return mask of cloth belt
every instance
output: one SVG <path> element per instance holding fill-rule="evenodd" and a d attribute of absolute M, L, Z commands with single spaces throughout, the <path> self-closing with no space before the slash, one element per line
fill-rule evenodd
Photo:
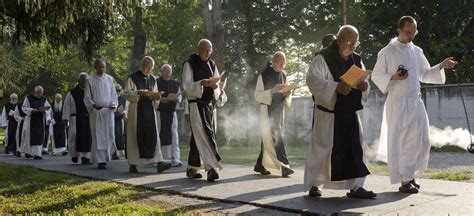
<path fill-rule="evenodd" d="M 318 105 L 316 106 L 319 110 L 329 113 L 334 113 L 334 111 L 328 109 L 322 106 Z"/>
<path fill-rule="evenodd" d="M 207 105 L 212 106 L 214 105 L 213 101 L 208 101 L 196 99 L 192 99 L 187 101 L 190 103 L 198 103 Z"/>

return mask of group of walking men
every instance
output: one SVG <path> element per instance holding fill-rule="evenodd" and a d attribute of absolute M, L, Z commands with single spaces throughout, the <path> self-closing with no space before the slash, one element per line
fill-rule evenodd
<path fill-rule="evenodd" d="M 178 82 L 170 81 L 171 65 L 162 66 L 162 76 L 157 80 L 152 74 L 155 63 L 152 57 L 146 56 L 137 72 L 130 74 L 120 100 L 111 76 L 106 74 L 106 62 L 99 58 L 95 63 L 96 73 L 89 75 L 80 73 L 78 86 L 68 92 L 63 110 L 62 120 L 69 126 L 69 142 L 73 163 L 80 157 L 87 163 L 89 158 L 102 170 L 110 159 L 111 146 L 126 139 L 126 152 L 130 173 L 138 172 L 137 166 L 158 162 L 158 173 L 168 169 L 173 165 L 164 161 L 160 145 L 175 145 L 172 158 L 179 160 L 179 147 L 177 151 L 177 120 L 175 110 L 181 90 Z M 352 25 L 343 25 L 336 35 L 328 35 L 323 40 L 324 48 L 318 52 L 309 66 L 306 81 L 315 102 L 311 140 L 307 148 L 304 181 L 304 190 L 309 192 L 309 196 L 322 196 L 321 188 L 348 189 L 347 197 L 369 199 L 374 198 L 377 194 L 364 188 L 365 177 L 370 174 L 362 146 L 362 127 L 357 113 L 367 101 L 370 88 L 368 79 L 352 87 L 339 79 L 354 64 L 365 71 L 361 56 L 354 51 L 359 45 L 359 31 Z M 445 68 L 452 68 L 457 64 L 451 56 L 431 68 L 421 48 L 411 42 L 418 32 L 416 20 L 410 16 L 402 16 L 397 25 L 398 36 L 394 38 L 380 51 L 371 76 L 372 80 L 383 93 L 388 93 L 384 108 L 377 158 L 389 164 L 391 183 L 400 183 L 399 191 L 405 193 L 417 193 L 420 187 L 414 176 L 417 170 L 426 168 L 429 156 L 428 118 L 420 94 L 420 82 L 441 84 L 445 82 Z M 191 55 L 183 66 L 182 83 L 187 99 L 186 112 L 192 131 L 186 176 L 190 178 L 202 178 L 201 170 L 207 172 L 207 181 L 219 179 L 219 171 L 222 167 L 216 141 L 216 108 L 224 105 L 227 100 L 220 74 L 211 56 L 213 49 L 210 40 L 203 39 L 198 42 L 197 53 Z M 254 97 L 260 104 L 260 115 L 261 151 L 253 170 L 265 176 L 276 170 L 285 178 L 294 173 L 290 167 L 282 134 L 282 128 L 284 124 L 285 106 L 290 106 L 292 88 L 284 72 L 287 57 L 280 51 L 274 54 L 271 61 L 258 76 Z M 39 124 L 36 116 L 43 116 L 50 105 L 42 95 L 42 88 L 37 88 L 34 95 L 27 96 L 22 106 L 25 118 L 24 127 L 30 128 L 31 138 L 24 133 L 24 143 L 29 143 L 30 154 L 37 156 L 39 142 L 33 139 L 34 134 L 40 134 L 45 129 L 32 127 Z M 124 130 L 116 121 L 127 115 L 126 138 L 117 138 L 113 130 Z"/>

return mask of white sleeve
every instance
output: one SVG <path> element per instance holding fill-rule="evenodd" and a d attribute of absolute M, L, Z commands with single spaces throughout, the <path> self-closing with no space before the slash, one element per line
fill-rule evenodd
<path fill-rule="evenodd" d="M 370 76 L 368 76 L 365 80 L 366 83 L 367 81 L 368 86 L 366 91 L 362 92 L 362 104 L 365 105 L 368 100 L 369 95 L 370 91 L 370 86 L 371 88 L 370 84 L 369 79 Z M 365 72 L 366 70 L 365 66 L 362 61 L 361 64 L 362 64 L 362 68 Z"/>
<path fill-rule="evenodd" d="M 125 101 L 125 106 L 123 111 L 124 117 L 124 119 L 127 119 L 128 115 L 129 101 Z"/>
<path fill-rule="evenodd" d="M 0 120 L 0 126 L 2 127 L 6 127 L 7 125 L 7 120 L 6 109 L 4 106 Z"/>
<path fill-rule="evenodd" d="M 258 101 L 256 102 L 262 103 L 267 105 L 271 105 L 272 101 L 272 96 L 271 89 L 267 90 L 264 90 L 264 86 L 262 77 L 263 76 L 259 75 L 257 81 L 255 92 L 254 91 L 255 99 Z"/>
<path fill-rule="evenodd" d="M 140 97 L 137 93 L 137 88 L 135 84 L 131 78 L 128 78 L 124 91 L 122 94 L 122 98 L 123 97 L 128 101 L 131 103 L 137 103 Z"/>
<path fill-rule="evenodd" d="M 24 101 L 22 105 L 22 110 L 27 116 L 31 116 L 33 108 L 31 108 L 29 104 L 28 97 L 25 97 Z"/>
<path fill-rule="evenodd" d="M 182 77 L 184 91 L 190 99 L 194 98 L 198 98 L 202 97 L 204 87 L 202 86 L 200 81 L 194 81 L 193 76 L 193 71 L 189 63 L 187 61 L 184 65 L 183 70 L 183 79 Z"/>
<path fill-rule="evenodd" d="M 92 90 L 89 82 L 90 76 L 86 79 L 84 94 L 84 102 L 87 109 L 89 113 L 91 113 L 93 109 L 93 107 L 95 103 L 92 98 L 92 94 L 91 92 Z"/>
<path fill-rule="evenodd" d="M 434 84 L 443 84 L 446 82 L 446 78 L 444 69 L 440 69 L 440 64 L 434 65 L 436 66 L 431 67 L 422 50 L 420 48 L 418 55 L 420 56 L 422 69 L 421 70 L 420 78 L 420 82 Z"/>
<path fill-rule="evenodd" d="M 337 93 L 336 92 L 336 88 L 338 84 L 334 79 L 322 55 L 317 55 L 310 64 L 306 78 L 306 83 L 315 99 L 318 104 L 328 109 L 332 110 L 335 106 Z"/>
<path fill-rule="evenodd" d="M 70 120 L 71 112 L 71 106 L 76 105 L 72 103 L 74 101 L 72 95 L 70 91 L 67 94 L 63 103 L 62 116 L 62 120 L 66 120 L 68 121 Z"/>
<path fill-rule="evenodd" d="M 383 93 L 387 93 L 391 82 L 392 73 L 388 71 L 388 60 L 384 50 L 381 50 L 378 54 L 377 60 L 372 72 L 371 79 L 380 90 Z"/>
<path fill-rule="evenodd" d="M 112 77 L 108 75 L 110 82 L 110 89 L 111 87 L 110 91 L 111 95 L 110 94 L 111 100 L 111 101 L 109 105 L 111 107 L 117 107 L 118 105 L 118 96 L 115 88 L 115 84 L 113 83 L 113 79 Z"/>

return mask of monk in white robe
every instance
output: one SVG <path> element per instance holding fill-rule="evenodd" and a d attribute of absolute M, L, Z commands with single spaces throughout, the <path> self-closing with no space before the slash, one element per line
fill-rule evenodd
<path fill-rule="evenodd" d="M 364 69 L 361 57 L 354 52 L 358 44 L 359 35 L 356 28 L 349 25 L 340 27 L 336 40 L 318 54 L 313 60 L 309 67 L 306 82 L 315 99 L 316 107 L 314 111 L 314 124 L 311 142 L 308 146 L 305 167 L 304 181 L 305 191 L 309 190 L 309 195 L 314 197 L 322 195 L 321 187 L 336 189 L 351 189 L 346 195 L 351 198 L 362 198 L 367 199 L 374 198 L 376 194 L 363 188 L 366 176 L 370 174 L 367 168 L 362 147 L 362 128 L 356 111 L 363 109 L 362 102 L 367 100 L 369 88 L 367 81 L 363 81 L 353 88 L 339 79 L 351 66 L 355 65 Z"/>
<path fill-rule="evenodd" d="M 106 69 L 106 62 L 102 59 L 97 59 L 95 62 L 96 73 L 87 77 L 85 88 L 84 97 L 84 102 L 90 115 L 90 123 L 92 140 L 91 149 L 91 161 L 98 164 L 98 169 L 106 169 L 106 163 L 111 160 L 111 152 L 115 137 L 114 134 L 114 112 L 118 105 L 118 99 L 112 77 L 105 73 Z"/>
<path fill-rule="evenodd" d="M 286 63 L 286 58 L 284 52 L 276 52 L 272 58 L 272 64 L 269 63 L 262 73 L 258 77 L 255 92 L 255 98 L 260 104 L 260 121 L 261 143 L 261 151 L 259 155 L 253 171 L 266 175 L 270 174 L 269 169 L 280 171 L 283 177 L 287 177 L 295 172 L 290 167 L 282 134 L 285 114 L 285 106 L 289 108 L 291 101 L 291 89 L 282 90 L 283 84 L 288 84 L 288 80 L 283 70 Z"/>
<path fill-rule="evenodd" d="M 89 114 L 84 102 L 84 92 L 86 81 L 88 74 L 84 72 L 80 72 L 78 79 L 78 84 L 68 92 L 64 101 L 62 116 L 63 123 L 66 128 L 68 128 L 68 145 L 72 163 L 78 163 L 79 157 L 81 158 L 81 164 L 86 165 L 91 165 L 90 159 L 91 145 L 92 140 L 91 133 Z"/>
<path fill-rule="evenodd" d="M 15 118 L 15 110 L 18 106 L 18 98 L 17 94 L 14 93 L 10 95 L 10 101 L 4 106 L 0 120 L 0 124 L 2 128 L 5 128 L 4 132 L 5 136 L 4 135 L 5 154 L 9 154 L 10 151 L 14 154 L 18 155 L 19 151 L 17 147 L 15 135 L 16 135 L 16 131 L 18 126 L 18 122 Z"/>
<path fill-rule="evenodd" d="M 182 100 L 180 83 L 171 78 L 173 72 L 170 64 L 164 64 L 161 68 L 161 76 L 157 80 L 158 89 L 162 94 L 159 106 L 157 110 L 157 119 L 160 135 L 161 150 L 165 158 L 171 158 L 172 167 L 181 167 L 182 165 L 180 158 L 179 138 L 178 131 L 178 120 L 176 111 L 176 107 Z"/>
<path fill-rule="evenodd" d="M 452 67 L 456 64 L 451 58 L 447 58 L 441 63 L 431 67 L 423 53 L 422 49 L 414 45 L 412 41 L 417 33 L 417 25 L 415 19 L 409 16 L 405 16 L 400 19 L 398 29 L 398 37 L 394 38 L 379 52 L 376 64 L 373 70 L 372 79 L 379 89 L 384 93 L 388 93 L 385 103 L 378 147 L 378 159 L 389 163 L 391 184 L 401 183 L 400 192 L 407 193 L 417 193 L 420 186 L 414 179 L 416 170 L 427 168 L 430 148 L 429 137 L 429 124 L 427 114 L 422 100 L 420 96 L 420 82 L 438 84 L 445 84 L 445 74 L 443 69 Z M 407 69 L 406 73 L 398 67 L 402 65 Z"/>
<path fill-rule="evenodd" d="M 25 153 L 25 157 L 29 158 L 33 157 L 33 159 L 38 160 L 42 160 L 43 145 L 46 135 L 45 131 L 47 126 L 46 124 L 47 118 L 46 113 L 51 107 L 45 97 L 43 97 L 43 88 L 40 86 L 36 86 L 34 94 L 26 96 L 22 105 L 22 109 L 26 116 L 24 120 L 22 135 L 22 141 L 21 152 Z"/>
<path fill-rule="evenodd" d="M 129 76 L 124 92 L 122 95 L 129 103 L 127 128 L 126 145 L 127 159 L 129 163 L 129 173 L 138 173 L 137 165 L 153 164 L 157 159 L 157 173 L 160 173 L 172 167 L 171 163 L 165 162 L 163 159 L 160 147 L 160 142 L 155 110 L 158 108 L 160 101 L 160 95 L 157 86 L 155 77 L 151 74 L 154 68 L 155 63 L 152 57 L 146 56 L 142 62 L 141 69 Z"/>
<path fill-rule="evenodd" d="M 201 39 L 198 44 L 198 54 L 192 54 L 184 64 L 183 69 L 183 79 L 182 79 L 184 90 L 188 97 L 189 107 L 190 121 L 192 132 L 188 162 L 187 177 L 192 178 L 201 178 L 202 176 L 197 170 L 204 169 L 207 173 L 207 180 L 211 182 L 219 178 L 218 170 L 223 168 L 220 162 L 221 159 L 218 153 L 216 139 L 216 106 L 221 106 L 228 100 L 225 92 L 218 86 L 222 85 L 219 81 L 220 74 L 213 60 L 210 59 L 212 51 L 212 43 L 206 39 Z"/>

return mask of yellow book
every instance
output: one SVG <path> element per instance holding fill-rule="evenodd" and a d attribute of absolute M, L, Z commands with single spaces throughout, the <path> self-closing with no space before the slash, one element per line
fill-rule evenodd
<path fill-rule="evenodd" d="M 355 65 L 351 65 L 353 66 L 340 77 L 339 76 L 340 80 L 349 85 L 353 88 L 356 88 L 357 85 L 365 80 L 369 75 L 369 73 L 368 73 L 357 66 Z"/>

